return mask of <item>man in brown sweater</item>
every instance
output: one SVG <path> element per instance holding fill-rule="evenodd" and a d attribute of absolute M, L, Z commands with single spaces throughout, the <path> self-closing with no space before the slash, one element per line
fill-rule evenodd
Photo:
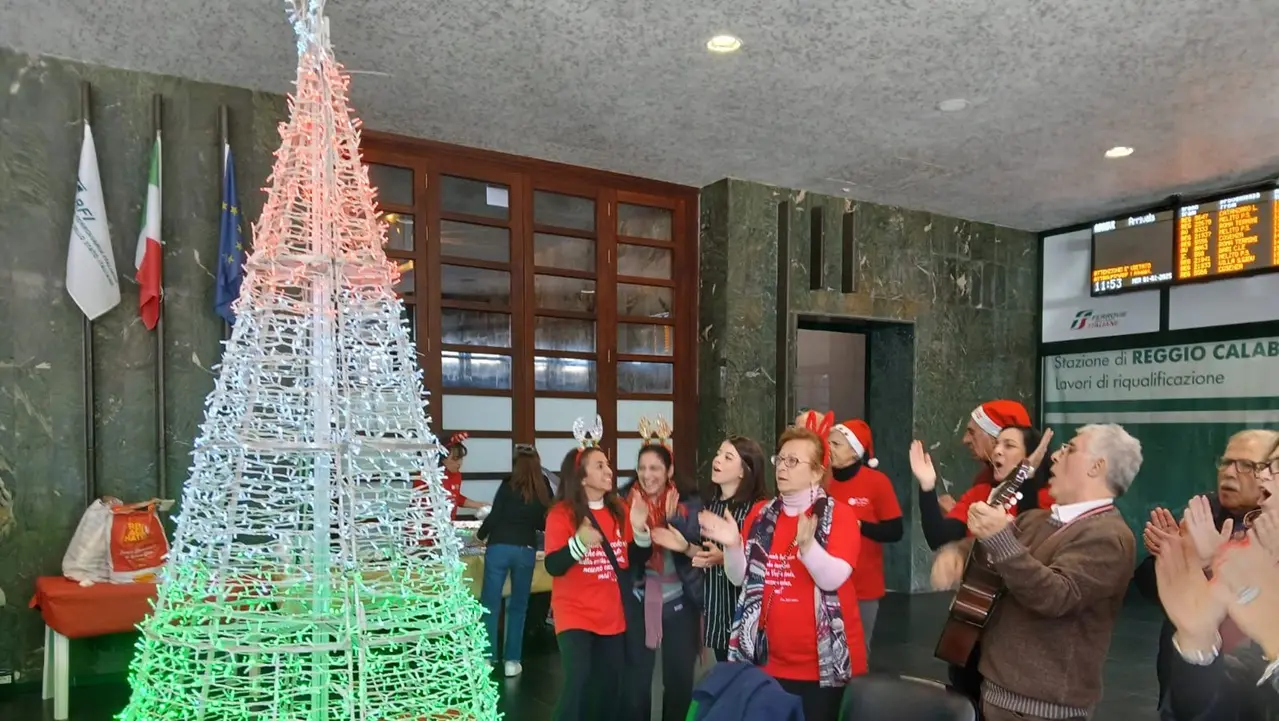
<path fill-rule="evenodd" d="M 1083 426 L 1053 457 L 1050 491 L 1056 503 L 1050 510 L 1035 510 L 1018 516 L 1014 522 L 1004 510 L 979 502 L 970 507 L 969 529 L 979 540 L 1007 587 L 983 635 L 980 671 L 983 676 L 982 708 L 985 721 L 1089 719 L 1102 694 L 1102 673 L 1114 625 L 1135 566 L 1135 537 L 1113 504 L 1130 486 L 1142 463 L 1141 444 L 1117 424 Z"/>

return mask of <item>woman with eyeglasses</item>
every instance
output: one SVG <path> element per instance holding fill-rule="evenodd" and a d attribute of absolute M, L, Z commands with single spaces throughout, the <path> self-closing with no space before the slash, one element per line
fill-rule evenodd
<path fill-rule="evenodd" d="M 770 497 L 765 480 L 766 462 L 764 453 L 757 442 L 744 436 L 731 436 L 722 442 L 712 463 L 710 480 L 712 488 L 707 495 L 706 510 L 716 517 L 732 518 L 739 531 L 756 503 Z M 704 569 L 704 645 L 711 650 L 719 662 L 727 662 L 730 630 L 740 588 L 731 582 L 725 572 L 723 547 L 708 539 L 704 539 L 693 560 L 693 566 Z"/>
<path fill-rule="evenodd" d="M 525 622 L 536 559 L 537 533 L 544 529 L 551 498 L 538 451 L 531 445 L 520 444 L 515 447 L 512 474 L 502 481 L 496 493 L 490 514 L 486 517 L 477 532 L 477 538 L 487 543 L 485 558 L 481 601 L 488 612 L 485 619 L 488 634 L 490 663 L 497 664 L 499 660 L 497 645 L 499 616 L 503 599 L 503 588 L 509 575 L 511 588 L 505 623 L 505 648 L 500 660 L 504 661 L 504 676 L 517 677 L 522 671 L 522 650 Z"/>
<path fill-rule="evenodd" d="M 791 428 L 781 436 L 774 460 L 778 498 L 758 503 L 748 516 L 741 534 L 731 516 L 701 513 L 702 534 L 724 546 L 725 570 L 729 580 L 742 586 L 729 646 L 729 660 L 755 664 L 775 678 L 786 691 L 800 698 L 807 721 L 836 721 L 844 687 L 853 675 L 867 673 L 867 662 L 853 574 L 860 548 L 858 521 L 852 507 L 831 501 L 824 489 L 830 474 L 829 448 L 825 439 L 833 422 L 829 414 L 823 419 L 809 417 L 807 428 Z"/>

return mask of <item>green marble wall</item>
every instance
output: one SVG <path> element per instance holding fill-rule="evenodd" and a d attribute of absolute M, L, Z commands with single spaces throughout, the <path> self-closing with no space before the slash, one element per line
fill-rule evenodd
<path fill-rule="evenodd" d="M 797 314 L 880 322 L 869 334 L 868 414 L 877 428 L 876 451 L 896 486 L 909 523 L 907 538 L 889 550 L 887 576 L 892 589 L 926 590 L 931 559 L 915 517 L 915 490 L 906 459 L 908 434 L 927 440 L 944 476 L 962 490 L 976 469 L 959 440 L 968 413 L 979 401 L 995 397 L 1017 398 L 1031 406 L 1035 399 L 1037 243 L 1035 234 L 919 212 L 727 179 L 702 190 L 699 389 L 699 463 L 707 464 L 720 440 L 728 433 L 743 433 L 761 439 L 775 439 L 776 403 L 793 408 L 793 400 L 777 390 L 777 265 L 779 248 L 788 254 L 791 268 L 787 306 L 789 368 L 796 367 L 793 347 Z M 844 213 L 852 211 L 858 255 L 856 293 L 840 293 L 841 226 Z M 817 207 L 824 216 L 824 289 L 809 290 L 810 211 Z M 791 203 L 788 238 L 778 238 L 778 204 Z"/>
<path fill-rule="evenodd" d="M 93 122 L 116 263 L 123 280 L 123 302 L 95 323 L 98 484 L 101 493 L 139 501 L 157 494 L 157 464 L 165 464 L 173 497 L 180 488 L 219 352 L 221 322 L 212 311 L 220 200 L 219 104 L 228 104 L 241 200 L 248 217 L 257 216 L 286 104 L 282 97 L 176 79 L 0 51 L 0 205 L 0 477 L 13 495 L 11 530 L 0 542 L 0 668 L 20 670 L 24 681 L 39 682 L 44 632 L 38 613 L 27 608 L 37 575 L 60 574 L 61 557 L 85 505 L 81 314 L 64 290 L 65 262 L 81 137 L 80 80 L 93 84 Z M 159 459 L 155 436 L 155 343 L 139 320 L 132 267 L 150 148 L 152 95 L 164 95 L 164 218 L 166 294 L 166 371 L 167 455 Z M 132 651 L 130 636 L 72 642 L 73 673 L 82 676 L 123 672 Z"/>

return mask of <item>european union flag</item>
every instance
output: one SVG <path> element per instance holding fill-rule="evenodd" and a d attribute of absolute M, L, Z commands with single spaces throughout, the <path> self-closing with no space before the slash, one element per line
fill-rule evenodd
<path fill-rule="evenodd" d="M 235 181 L 232 153 L 229 144 L 224 149 L 225 157 L 222 200 L 221 204 L 220 235 L 215 294 L 215 312 L 231 325 L 236 321 L 231 306 L 240 294 L 245 256 L 241 215 Z"/>

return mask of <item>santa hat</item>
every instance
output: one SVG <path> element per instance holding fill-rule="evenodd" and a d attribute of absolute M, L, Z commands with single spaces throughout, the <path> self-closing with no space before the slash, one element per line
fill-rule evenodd
<path fill-rule="evenodd" d="M 1014 426 L 1027 427 L 1031 425 L 1029 414 L 1023 405 L 1017 401 L 1007 400 L 994 400 L 984 403 L 972 411 L 971 416 L 978 426 L 989 435 L 993 437 L 998 436 L 1003 429 Z"/>
<path fill-rule="evenodd" d="M 872 433 L 867 423 L 859 419 L 855 419 L 837 424 L 834 428 L 844 436 L 859 458 L 870 468 L 878 468 L 878 459 L 874 457 Z"/>

